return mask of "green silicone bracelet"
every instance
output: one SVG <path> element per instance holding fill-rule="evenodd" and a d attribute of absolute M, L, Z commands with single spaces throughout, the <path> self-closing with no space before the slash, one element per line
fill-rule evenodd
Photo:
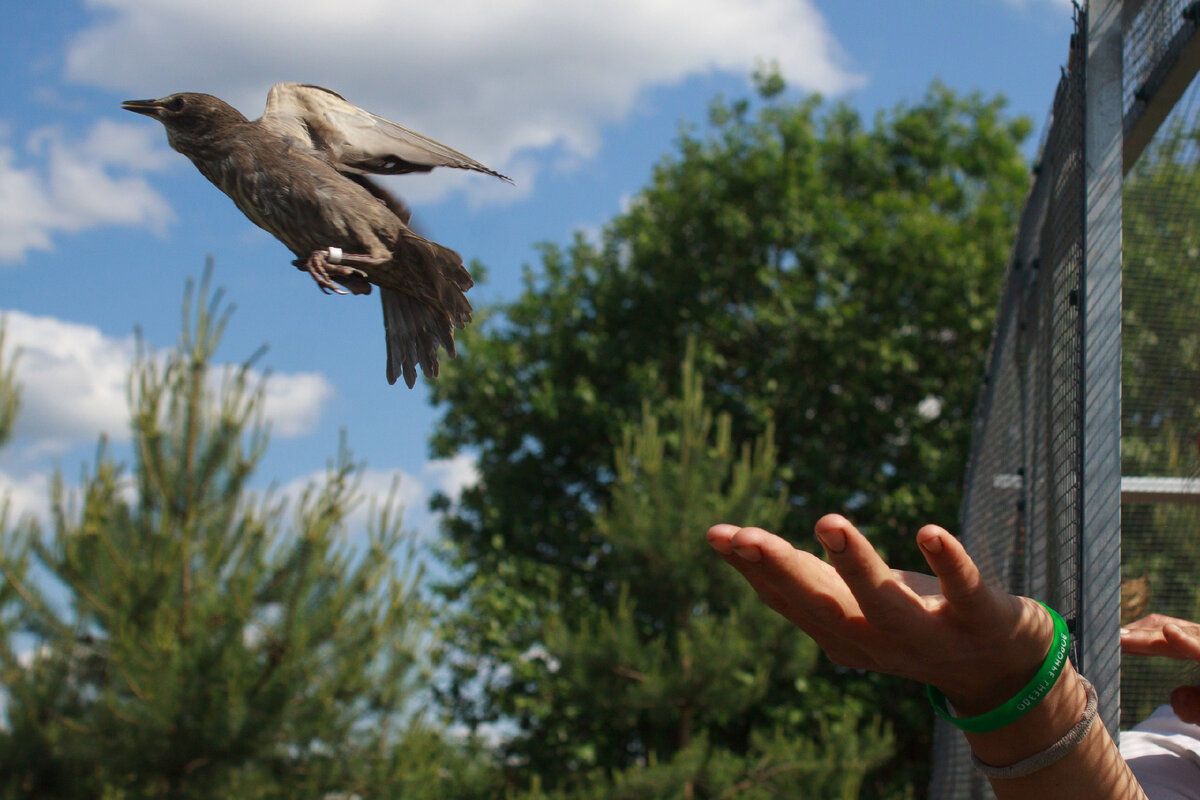
<path fill-rule="evenodd" d="M 1064 618 L 1044 603 L 1039 602 L 1051 615 L 1054 626 L 1054 636 L 1046 658 L 1037 674 L 1017 695 L 1000 706 L 986 713 L 971 717 L 956 717 L 951 714 L 944 694 L 932 686 L 927 686 L 927 694 L 936 713 L 953 725 L 969 733 L 984 733 L 997 730 L 1019 719 L 1031 710 L 1054 686 L 1068 659 L 1070 635 Z"/>

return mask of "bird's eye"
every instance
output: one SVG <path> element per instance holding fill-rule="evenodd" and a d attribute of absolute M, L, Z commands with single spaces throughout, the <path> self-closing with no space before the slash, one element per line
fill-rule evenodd
<path fill-rule="evenodd" d="M 174 112 L 178 112 L 182 110 L 185 104 L 183 97 L 174 97 L 165 104 L 168 109 Z"/>

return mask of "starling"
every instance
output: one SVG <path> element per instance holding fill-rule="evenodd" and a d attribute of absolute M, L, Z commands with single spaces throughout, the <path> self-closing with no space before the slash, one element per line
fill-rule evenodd
<path fill-rule="evenodd" d="M 315 86 L 284 82 L 271 88 L 263 116 L 252 122 L 224 101 L 208 94 L 180 93 L 153 100 L 125 101 L 122 108 L 155 118 L 165 126 L 170 146 L 190 159 L 204 176 L 224 192 L 252 222 L 274 235 L 295 254 L 295 267 L 310 274 L 323 292 L 370 294 L 372 284 L 380 286 L 387 348 L 387 379 L 393 384 L 401 374 L 409 388 L 415 385 L 417 365 L 428 378 L 438 376 L 438 345 L 455 357 L 453 331 L 471 320 L 471 307 L 464 293 L 474 284 L 458 253 L 418 235 L 409 226 L 409 209 L 366 175 L 432 171 L 433 167 L 446 166 L 478 171 L 512 183 L 511 179 L 436 141 L 356 107 L 335 92 Z"/>

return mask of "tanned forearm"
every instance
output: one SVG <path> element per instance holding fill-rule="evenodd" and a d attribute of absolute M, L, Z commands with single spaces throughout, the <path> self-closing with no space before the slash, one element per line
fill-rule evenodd
<path fill-rule="evenodd" d="M 1061 759 L 1025 777 L 1006 779 L 989 778 L 997 800 L 1035 800 L 1042 798 L 1061 800 L 1145 800 L 1145 796 L 1101 721 L 1097 719 L 1084 739 Z M 1069 664 L 1054 687 L 1038 705 L 1024 717 L 996 731 L 984 734 L 966 734 L 974 754 L 986 764 L 1001 767 L 1018 763 L 1050 747 L 1080 720 L 1086 704 L 1086 693 L 1077 673 Z"/>

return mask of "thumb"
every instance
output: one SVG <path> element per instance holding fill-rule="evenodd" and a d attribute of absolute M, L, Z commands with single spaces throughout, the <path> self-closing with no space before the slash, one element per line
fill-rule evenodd
<path fill-rule="evenodd" d="M 941 593 L 955 610 L 968 618 L 990 611 L 991 594 L 984 583 L 978 568 L 957 539 L 942 527 L 934 525 L 926 525 L 917 532 L 917 543 L 927 562 L 939 581 Z"/>
<path fill-rule="evenodd" d="M 1200 661 L 1200 641 L 1191 630 L 1173 622 L 1162 626 L 1162 635 L 1177 653 L 1177 657 Z"/>

